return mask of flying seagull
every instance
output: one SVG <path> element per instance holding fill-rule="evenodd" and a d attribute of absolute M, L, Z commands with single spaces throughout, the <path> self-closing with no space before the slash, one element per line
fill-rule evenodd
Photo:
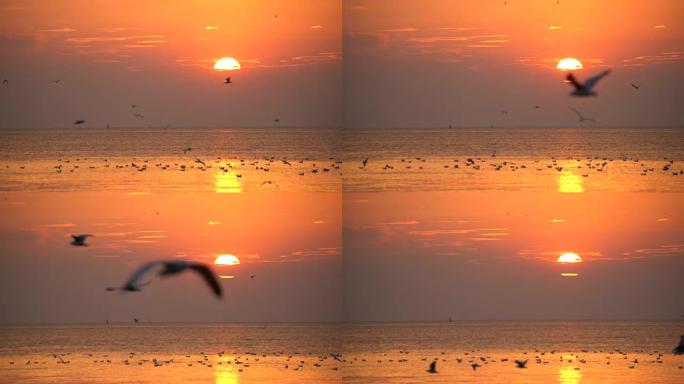
<path fill-rule="evenodd" d="M 87 246 L 86 241 L 88 237 L 95 236 L 91 234 L 83 234 L 75 235 L 71 234 L 72 240 L 70 244 L 74 246 Z"/>
<path fill-rule="evenodd" d="M 585 121 L 597 122 L 596 121 L 595 119 L 583 116 L 577 109 L 571 107 L 567 107 L 571 110 L 577 114 L 579 118 L 579 122 L 582 123 Z"/>
<path fill-rule="evenodd" d="M 78 120 L 74 122 L 73 125 L 78 125 L 82 124 L 86 122 L 85 120 Z"/>
<path fill-rule="evenodd" d="M 366 167 L 367 164 L 369 159 L 367 158 L 366 158 L 362 161 L 363 167 Z"/>
<path fill-rule="evenodd" d="M 171 275 L 175 275 L 189 269 L 194 271 L 200 275 L 209 286 L 213 292 L 218 298 L 222 297 L 222 289 L 215 275 L 207 265 L 202 263 L 178 260 L 170 261 L 153 261 L 145 264 L 134 273 L 122 287 L 109 287 L 105 289 L 109 291 L 137 292 L 142 290 L 141 287 L 150 283 L 141 283 L 140 281 L 154 269 L 161 267 L 157 275 L 161 277 L 166 277 Z"/>
<path fill-rule="evenodd" d="M 186 153 L 189 152 L 193 149 L 190 147 L 186 147 L 188 148 L 184 148 L 183 151 L 184 154 L 188 154 Z"/>
<path fill-rule="evenodd" d="M 528 360 L 515 360 L 516 366 L 518 368 L 526 368 L 526 363 L 527 365 Z"/>
<path fill-rule="evenodd" d="M 429 367 L 426 371 L 430 373 L 437 373 L 436 366 L 437 361 L 433 361 L 429 366 Z"/>
<path fill-rule="evenodd" d="M 227 77 L 224 81 L 225 84 L 230 84 L 232 83 L 231 78 L 232 77 Z"/>
<path fill-rule="evenodd" d="M 598 74 L 588 78 L 584 83 L 580 83 L 574 76 L 572 73 L 569 73 L 566 78 L 567 82 L 571 83 L 576 89 L 569 95 L 573 96 L 580 97 L 594 96 L 598 94 L 592 91 L 593 88 L 600 79 L 606 76 L 610 73 L 610 70 L 606 70 Z"/>
<path fill-rule="evenodd" d="M 142 114 L 138 113 L 135 113 L 132 115 L 139 119 L 144 119 L 144 116 Z"/>
<path fill-rule="evenodd" d="M 637 84 L 631 83 L 630 83 L 632 87 L 636 90 L 639 90 L 641 86 L 641 84 L 635 85 Z"/>

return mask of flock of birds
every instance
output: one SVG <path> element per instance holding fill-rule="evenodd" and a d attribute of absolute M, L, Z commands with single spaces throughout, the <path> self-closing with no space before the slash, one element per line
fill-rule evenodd
<path fill-rule="evenodd" d="M 320 354 L 273 352 L 268 353 L 246 352 L 233 352 L 227 355 L 225 351 L 213 353 L 202 352 L 175 357 L 156 358 L 130 352 L 118 359 L 108 354 L 97 355 L 91 354 L 54 353 L 50 355 L 56 364 L 71 364 L 74 359 L 89 359 L 94 364 L 152 365 L 156 367 L 171 366 L 203 367 L 210 368 L 223 365 L 232 365 L 238 367 L 238 372 L 242 372 L 253 365 L 266 364 L 272 367 L 279 367 L 297 372 L 309 367 L 313 369 L 327 368 L 336 371 L 357 365 L 366 366 L 377 364 L 419 364 L 423 362 L 428 364 L 426 372 L 437 375 L 440 371 L 437 364 L 463 365 L 475 372 L 494 364 L 509 364 L 516 369 L 528 369 L 530 360 L 537 365 L 548 365 L 555 361 L 579 371 L 583 365 L 598 363 L 609 366 L 618 364 L 632 370 L 643 364 L 659 365 L 664 363 L 664 354 L 658 351 L 647 352 L 641 351 L 631 354 L 617 349 L 610 351 L 595 351 L 583 350 L 579 352 L 543 351 L 536 349 L 534 353 L 522 352 L 525 358 L 513 359 L 500 355 L 496 356 L 479 353 L 475 350 L 467 351 L 452 357 L 444 350 L 435 358 L 424 355 L 414 358 L 415 353 L 405 350 L 374 355 L 363 355 L 347 358 L 338 353 Z M 24 364 L 28 366 L 45 365 L 49 360 L 28 359 Z M 672 352 L 677 355 L 684 354 L 684 336 L 682 334 L 680 344 Z M 679 364 L 678 369 L 684 369 L 684 365 Z M 16 361 L 9 361 L 9 365 L 14 365 Z"/>

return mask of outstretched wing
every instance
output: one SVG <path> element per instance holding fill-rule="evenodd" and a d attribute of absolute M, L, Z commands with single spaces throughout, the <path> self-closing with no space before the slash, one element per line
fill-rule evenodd
<path fill-rule="evenodd" d="M 571 83 L 577 90 L 583 90 L 585 87 L 586 86 L 578 82 L 572 73 L 569 73 L 566 77 L 567 82 Z"/>
<path fill-rule="evenodd" d="M 583 117 L 579 111 L 571 107 L 567 107 L 578 115 L 578 117 L 582 118 Z"/>
<path fill-rule="evenodd" d="M 587 91 L 590 91 L 600 79 L 606 76 L 610 73 L 610 70 L 607 70 L 589 78 L 585 81 L 584 86 Z"/>
<path fill-rule="evenodd" d="M 157 261 L 153 261 L 145 264 L 139 268 L 136 272 L 131 275 L 124 285 L 124 287 L 133 287 L 140 286 L 139 281 L 146 275 L 154 268 L 161 263 Z"/>
<path fill-rule="evenodd" d="M 222 297 L 222 289 L 216 277 L 212 271 L 206 265 L 202 264 L 194 264 L 189 267 L 193 270 L 199 273 L 212 290 L 217 297 Z"/>

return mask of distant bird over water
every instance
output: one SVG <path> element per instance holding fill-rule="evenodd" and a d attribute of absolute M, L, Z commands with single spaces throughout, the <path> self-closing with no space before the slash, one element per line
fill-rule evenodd
<path fill-rule="evenodd" d="M 596 122 L 596 120 L 595 119 L 583 116 L 577 109 L 571 107 L 567 107 L 571 110 L 577 114 L 579 118 L 579 122 L 582 123 L 586 121 Z"/>
<path fill-rule="evenodd" d="M 227 77 L 226 79 L 225 77 L 224 83 L 226 84 L 230 84 L 232 83 L 231 78 L 232 77 Z"/>
<path fill-rule="evenodd" d="M 74 122 L 73 125 L 78 125 L 83 124 L 87 121 L 83 120 L 78 120 Z"/>
<path fill-rule="evenodd" d="M 83 234 L 75 235 L 71 234 L 72 240 L 70 244 L 74 246 L 87 246 L 86 241 L 88 237 L 91 237 L 95 235 L 89 234 Z"/>
<path fill-rule="evenodd" d="M 592 90 L 598 81 L 609 74 L 611 70 L 606 70 L 598 74 L 588 78 L 584 83 L 580 83 L 574 76 L 572 73 L 569 73 L 566 78 L 567 82 L 571 83 L 576 89 L 569 95 L 579 97 L 595 96 L 598 94 Z"/>
<path fill-rule="evenodd" d="M 435 361 L 434 361 L 429 365 L 429 369 L 428 367 L 427 372 L 432 373 L 437 373 L 436 366 L 437 362 Z"/>
<path fill-rule="evenodd" d="M 631 83 L 630 83 L 632 87 L 636 90 L 639 90 L 641 86 L 641 84 L 635 85 L 637 84 Z"/>
<path fill-rule="evenodd" d="M 215 275 L 207 265 L 202 263 L 178 260 L 170 261 L 154 261 L 145 264 L 134 273 L 122 287 L 109 287 L 105 289 L 109 291 L 137 292 L 142 290 L 141 287 L 150 283 L 141 283 L 141 280 L 156 268 L 162 267 L 157 275 L 161 277 L 166 277 L 177 274 L 186 270 L 192 270 L 199 274 L 209 286 L 214 294 L 218 297 L 222 297 L 222 289 Z"/>
<path fill-rule="evenodd" d="M 526 368 L 526 363 L 527 365 L 528 360 L 515 360 L 516 366 L 518 368 Z"/>

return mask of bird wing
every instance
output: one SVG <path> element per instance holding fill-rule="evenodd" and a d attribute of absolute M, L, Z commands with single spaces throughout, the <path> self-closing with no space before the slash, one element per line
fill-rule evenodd
<path fill-rule="evenodd" d="M 194 264 L 189 267 L 200 274 L 208 285 L 209 285 L 214 293 L 218 297 L 222 297 L 222 289 L 216 277 L 209 267 L 203 264 Z"/>
<path fill-rule="evenodd" d="M 607 70 L 589 78 L 585 81 L 584 86 L 587 91 L 591 90 L 600 79 L 606 76 L 610 73 L 610 70 Z"/>
<path fill-rule="evenodd" d="M 154 268 L 161 263 L 157 261 L 153 261 L 145 264 L 139 268 L 136 272 L 131 275 L 124 285 L 124 287 L 129 286 L 138 286 L 138 281 L 140 280 Z"/>
<path fill-rule="evenodd" d="M 569 73 L 566 77 L 567 82 L 571 83 L 577 90 L 581 90 L 585 88 L 585 85 L 582 84 L 578 82 L 572 73 Z"/>
<path fill-rule="evenodd" d="M 583 118 L 583 117 L 579 111 L 571 107 L 567 107 L 574 112 L 581 118 Z"/>

